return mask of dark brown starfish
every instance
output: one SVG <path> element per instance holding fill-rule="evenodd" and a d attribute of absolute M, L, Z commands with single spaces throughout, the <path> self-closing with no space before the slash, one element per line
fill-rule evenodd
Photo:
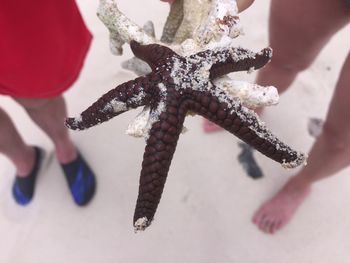
<path fill-rule="evenodd" d="M 128 110 L 141 106 L 150 107 L 150 124 L 142 166 L 140 180 L 139 193 L 134 216 L 134 225 L 137 230 L 145 229 L 152 221 L 162 194 L 171 162 L 186 115 L 190 112 L 201 115 L 230 132 L 268 157 L 288 167 L 295 167 L 305 161 L 305 156 L 293 150 L 273 136 L 258 119 L 257 115 L 242 105 L 238 99 L 232 97 L 214 85 L 212 80 L 221 76 L 233 72 L 260 68 L 270 61 L 273 52 L 269 47 L 256 54 L 246 49 L 230 47 L 204 51 L 187 57 L 180 56 L 167 47 L 155 44 L 143 46 L 134 41 L 130 44 L 134 55 L 147 62 L 153 70 L 150 74 L 122 84 L 105 94 L 77 118 L 70 118 L 66 120 L 66 125 L 73 130 L 82 130 L 106 121 Z"/>

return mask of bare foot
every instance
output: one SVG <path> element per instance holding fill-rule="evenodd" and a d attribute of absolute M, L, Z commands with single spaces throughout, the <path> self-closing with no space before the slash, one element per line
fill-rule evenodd
<path fill-rule="evenodd" d="M 216 132 L 224 130 L 223 129 L 212 122 L 208 121 L 210 120 L 204 119 L 203 124 L 203 128 L 204 132 L 209 133 Z"/>
<path fill-rule="evenodd" d="M 262 232 L 273 234 L 287 224 L 293 216 L 298 208 L 303 202 L 310 192 L 311 188 L 309 184 L 296 182 L 292 177 L 283 188 L 271 199 L 263 204 L 257 211 L 253 217 L 253 222 Z"/>

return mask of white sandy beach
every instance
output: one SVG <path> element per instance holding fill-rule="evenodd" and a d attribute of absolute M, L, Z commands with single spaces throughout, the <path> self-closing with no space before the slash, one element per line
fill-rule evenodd
<path fill-rule="evenodd" d="M 46 136 L 32 123 L 21 108 L 8 98 L 0 96 L 0 105 L 11 115 L 27 143 L 41 145 L 47 153 L 37 184 L 34 201 L 27 207 L 20 207 L 12 200 L 11 186 L 15 170 L 8 160 L 0 155 L 0 263 L 59 263 L 63 262 L 92 263 L 98 262 L 109 263 L 170 263 L 174 262 L 189 263 L 254 263 L 258 262 L 289 263 L 337 263 L 350 262 L 350 170 L 346 169 L 335 176 L 315 185 L 312 195 L 305 202 L 289 225 L 273 236 L 262 233 L 251 223 L 251 217 L 260 204 L 275 193 L 296 170 L 285 170 L 278 164 L 257 153 L 257 159 L 265 174 L 264 179 L 256 180 L 247 177 L 237 160 L 239 149 L 237 145 L 238 139 L 226 131 L 207 135 L 202 130 L 200 117 L 187 117 L 185 126 L 190 130 L 180 137 L 162 198 L 152 225 L 144 232 L 135 234 L 132 223 L 145 140 L 124 135 L 126 128 L 139 111 L 130 111 L 106 123 L 83 132 L 72 132 L 74 141 L 96 172 L 98 179 L 98 191 L 92 203 L 84 209 L 74 205 L 61 170 L 52 152 L 53 146 Z M 314 140 L 307 132 L 308 117 L 324 117 L 341 66 L 349 50 L 350 30 L 349 26 L 335 36 L 310 69 L 302 74 L 287 93 L 281 97 L 279 105 L 267 109 L 262 117 L 270 129 L 282 139 L 300 151 L 307 152 Z M 115 57 L 109 52 L 108 32 L 95 14 L 98 2 L 78 0 L 79 6 L 94 39 L 83 70 L 79 79 L 65 95 L 71 117 L 77 115 L 104 93 L 122 82 L 135 78 L 134 74 L 121 68 L 120 63 L 132 55 L 126 46 L 123 57 Z M 267 22 L 269 1 L 257 1 L 241 17 L 245 35 L 237 39 L 236 43 L 258 51 L 267 45 Z M 157 0 L 117 0 L 122 11 L 141 26 L 148 20 L 153 20 L 159 37 L 169 6 Z M 235 76 L 254 82 L 255 73 L 248 75 L 244 73 Z"/>

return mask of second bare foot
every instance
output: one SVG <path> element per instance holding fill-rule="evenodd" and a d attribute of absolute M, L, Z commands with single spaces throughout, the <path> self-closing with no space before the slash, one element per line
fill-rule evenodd
<path fill-rule="evenodd" d="M 253 217 L 253 222 L 262 232 L 273 234 L 287 224 L 308 195 L 310 194 L 311 188 L 309 184 L 297 183 L 292 177 L 287 183 L 274 197 L 263 204 L 256 212 Z"/>

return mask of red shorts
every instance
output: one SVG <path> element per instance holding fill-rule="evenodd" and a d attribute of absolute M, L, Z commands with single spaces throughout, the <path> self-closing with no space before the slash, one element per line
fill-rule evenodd
<path fill-rule="evenodd" d="M 33 1 L 23 0 L 16 1 L 12 0 L 0 0 L 0 94 L 9 95 L 15 97 L 40 98 L 57 96 L 70 87 L 78 76 L 81 69 L 92 38 L 84 23 L 74 0 L 37 0 Z"/>

